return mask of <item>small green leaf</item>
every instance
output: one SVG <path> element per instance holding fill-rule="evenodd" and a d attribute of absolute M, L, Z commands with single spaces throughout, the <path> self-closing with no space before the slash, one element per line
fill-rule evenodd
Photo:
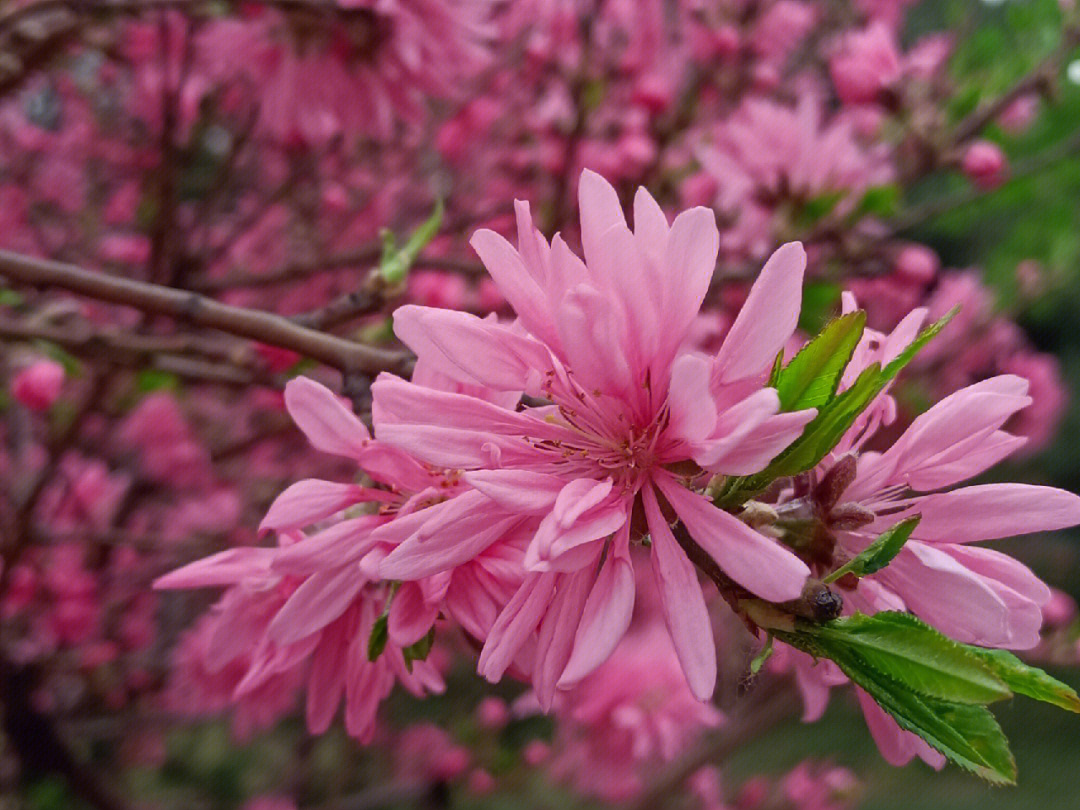
<path fill-rule="evenodd" d="M 161 390 L 174 391 L 180 389 L 180 380 L 175 374 L 159 369 L 144 369 L 138 373 L 136 380 L 136 388 L 139 393 L 148 393 Z"/>
<path fill-rule="evenodd" d="M 767 387 L 775 388 L 779 380 L 783 367 L 783 361 L 784 351 L 782 350 L 778 352 L 771 370 L 768 382 Z"/>
<path fill-rule="evenodd" d="M 825 577 L 823 582 L 827 584 L 834 582 L 849 573 L 859 577 L 871 574 L 885 567 L 900 551 L 922 518 L 917 515 L 897 523 L 884 532 L 869 546 L 854 558 Z"/>
<path fill-rule="evenodd" d="M 894 215 L 899 207 L 901 195 L 899 186 L 892 184 L 868 188 L 850 216 L 851 221 L 855 221 L 869 215 L 880 217 L 888 217 Z"/>
<path fill-rule="evenodd" d="M 411 645 L 402 649 L 403 656 L 407 668 L 411 673 L 412 669 L 412 663 L 417 660 L 422 661 L 426 660 L 432 648 L 435 636 L 435 629 L 433 625 L 423 638 Z"/>
<path fill-rule="evenodd" d="M 762 649 L 750 662 L 749 669 L 751 675 L 757 675 L 772 655 L 774 650 L 774 636 L 770 633 L 767 637 L 765 645 Z"/>
<path fill-rule="evenodd" d="M 421 251 L 437 234 L 442 223 L 444 208 L 443 203 L 439 199 L 431 216 L 412 233 L 403 247 L 395 250 L 393 236 L 384 236 L 384 253 L 380 268 L 383 279 L 390 284 L 403 282 L 411 266 Z"/>
<path fill-rule="evenodd" d="M 21 294 L 14 290 L 7 288 L 0 288 L 0 306 L 17 307 L 21 305 L 24 299 Z"/>
<path fill-rule="evenodd" d="M 840 202 L 848 194 L 847 190 L 842 189 L 823 193 L 806 201 L 797 212 L 796 219 L 796 224 L 803 227 L 810 227 L 832 212 Z"/>
<path fill-rule="evenodd" d="M 982 660 L 985 666 L 1005 683 L 1013 692 L 1054 705 L 1072 712 L 1080 713 L 1080 698 L 1072 688 L 1037 668 L 1028 665 L 1008 651 L 967 646 L 968 651 Z"/>
<path fill-rule="evenodd" d="M 388 641 L 388 618 L 386 614 L 382 614 L 374 623 L 369 637 L 367 650 L 368 660 L 373 662 L 378 659 L 385 649 Z"/>
<path fill-rule="evenodd" d="M 782 410 L 790 411 L 821 407 L 834 396 L 842 374 L 862 336 L 866 318 L 865 311 L 856 311 L 833 320 L 790 361 L 778 374 L 775 386 L 779 394 Z"/>

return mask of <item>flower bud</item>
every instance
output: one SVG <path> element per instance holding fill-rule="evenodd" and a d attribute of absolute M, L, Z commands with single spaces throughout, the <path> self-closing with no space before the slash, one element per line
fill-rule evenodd
<path fill-rule="evenodd" d="M 59 396 L 64 380 L 64 369 L 60 364 L 50 360 L 40 360 L 21 370 L 12 379 L 10 393 L 20 404 L 32 411 L 43 411 L 48 409 Z"/>
<path fill-rule="evenodd" d="M 963 156 L 961 163 L 962 170 L 977 187 L 987 190 L 997 187 L 1004 181 L 1007 171 L 1007 160 L 1000 147 L 990 141 L 976 141 L 969 146 Z"/>

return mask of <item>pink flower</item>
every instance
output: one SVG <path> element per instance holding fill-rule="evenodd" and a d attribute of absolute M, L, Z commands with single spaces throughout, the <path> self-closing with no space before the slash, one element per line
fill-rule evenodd
<path fill-rule="evenodd" d="M 59 396 L 66 375 L 63 366 L 51 360 L 38 360 L 16 373 L 11 381 L 10 390 L 12 397 L 26 408 L 33 411 L 44 411 L 51 407 Z"/>
<path fill-rule="evenodd" d="M 724 718 L 714 706 L 700 703 L 688 689 L 667 633 L 658 621 L 654 620 L 627 634 L 609 659 L 575 688 L 561 696 L 555 708 L 559 720 L 552 769 L 556 776 L 572 781 L 578 789 L 610 801 L 626 800 L 638 792 L 648 774 L 658 763 L 675 758 L 703 729 L 718 726 Z"/>
<path fill-rule="evenodd" d="M 1007 160 L 1000 147 L 990 141 L 976 141 L 966 148 L 961 161 L 962 171 L 980 188 L 988 190 L 995 188 L 1003 182 L 1007 175 Z"/>
<path fill-rule="evenodd" d="M 385 528 L 402 542 L 381 563 L 382 577 L 411 582 L 466 563 L 512 529 L 527 536 L 526 578 L 487 635 L 478 668 L 495 681 L 514 663 L 531 674 L 543 706 L 550 705 L 556 687 L 570 688 L 605 660 L 627 628 L 636 595 L 629 547 L 648 531 L 670 631 L 693 693 L 704 700 L 714 689 L 716 666 L 708 617 L 695 570 L 671 531 L 670 521 L 681 520 L 693 538 L 732 579 L 764 598 L 777 601 L 798 597 L 808 569 L 795 555 L 718 508 L 694 489 L 716 473 L 747 474 L 760 469 L 798 434 L 814 412 L 779 414 L 776 391 L 763 387 L 770 367 L 796 326 L 805 256 L 799 244 L 785 245 L 770 259 L 716 356 L 703 356 L 684 345 L 715 268 L 718 236 L 713 213 L 700 207 L 683 213 L 671 224 L 643 188 L 635 199 L 635 231 L 625 221 L 614 189 L 595 173 L 584 172 L 579 189 L 585 262 L 573 254 L 558 235 L 549 245 L 530 224 L 528 205 L 518 202 L 518 250 L 492 231 L 479 231 L 471 241 L 519 319 L 511 326 L 459 313 L 406 305 L 395 313 L 395 331 L 426 365 L 463 384 L 508 393 L 513 403 L 523 390 L 535 403 L 514 411 L 466 394 L 445 393 L 383 374 L 373 386 L 376 435 L 433 466 L 464 470 L 463 479 L 477 490 L 428 509 L 424 525 Z"/>
<path fill-rule="evenodd" d="M 829 71 L 841 100 L 848 104 L 866 104 L 880 101 L 882 93 L 900 78 L 902 71 L 901 56 L 897 48 L 893 32 L 881 21 L 873 23 L 864 30 L 850 32 L 844 35 L 837 50 L 829 60 Z"/>

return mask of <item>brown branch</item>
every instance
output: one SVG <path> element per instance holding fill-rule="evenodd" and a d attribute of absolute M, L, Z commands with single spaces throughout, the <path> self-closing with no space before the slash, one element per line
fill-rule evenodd
<path fill-rule="evenodd" d="M 788 683 L 774 680 L 760 685 L 731 712 L 722 726 L 704 736 L 698 745 L 664 768 L 628 808 L 628 810 L 650 810 L 664 806 L 667 799 L 681 788 L 692 774 L 704 766 L 721 762 L 750 740 L 763 735 L 796 713 L 799 703 L 798 696 Z"/>
<path fill-rule="evenodd" d="M 407 355 L 378 349 L 311 329 L 272 313 L 222 304 L 195 293 L 90 271 L 73 265 L 34 258 L 0 249 L 0 274 L 15 282 L 40 288 L 55 287 L 99 300 L 130 307 L 148 313 L 165 315 L 174 319 L 294 351 L 339 370 L 343 375 L 376 374 L 382 371 L 406 372 L 409 364 Z"/>

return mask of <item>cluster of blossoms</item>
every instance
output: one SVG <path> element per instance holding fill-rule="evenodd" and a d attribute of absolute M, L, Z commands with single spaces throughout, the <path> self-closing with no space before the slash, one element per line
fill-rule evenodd
<path fill-rule="evenodd" d="M 530 681 L 538 708 L 559 713 L 591 732 L 564 746 L 554 768 L 612 799 L 634 794 L 639 761 L 674 757 L 685 734 L 722 722 L 708 704 L 718 678 L 712 619 L 696 565 L 743 597 L 780 605 L 799 601 L 810 586 L 865 550 L 877 536 L 915 514 L 922 520 L 891 564 L 871 576 L 844 576 L 835 585 L 845 612 L 909 611 L 958 641 L 1006 649 L 1034 648 L 1050 590 L 1020 562 L 972 542 L 1080 524 L 1080 497 L 1062 490 L 1016 483 L 948 488 L 985 470 L 1025 443 L 1001 427 L 1029 402 L 1026 380 L 1006 374 L 969 386 L 935 404 L 886 447 L 874 440 L 897 416 L 889 391 L 880 393 L 814 469 L 776 483 L 735 513 L 715 505 L 710 494 L 727 481 L 760 472 L 804 431 L 817 409 L 785 410 L 769 375 L 794 336 L 806 258 L 799 244 L 784 245 L 768 260 L 715 353 L 700 352 L 690 338 L 720 245 L 713 212 L 697 207 L 669 220 L 644 188 L 634 197 L 634 229 L 628 227 L 615 191 L 601 176 L 585 171 L 579 186 L 583 260 L 558 236 L 550 243 L 533 228 L 527 203 L 517 203 L 518 247 L 489 231 L 478 231 L 472 242 L 517 317 L 512 322 L 408 304 L 395 312 L 395 332 L 418 356 L 412 381 L 385 374 L 372 385 L 374 437 L 341 400 L 310 379 L 298 378 L 286 387 L 286 407 L 316 449 L 353 459 L 363 475 L 355 484 L 306 479 L 291 486 L 274 502 L 260 527 L 278 533 L 277 546 L 227 550 L 164 576 L 157 587 L 228 586 L 227 592 L 191 636 L 215 685 L 228 687 L 251 721 L 282 706 L 306 682 L 308 726 L 315 733 L 326 730 L 343 698 L 347 731 L 364 741 L 375 734 L 377 705 L 398 682 L 416 694 L 443 689 L 440 673 L 425 660 L 435 634 L 451 621 L 479 646 L 478 672 L 492 682 L 507 674 Z M 927 313 L 917 308 L 888 335 L 866 329 L 838 381 L 841 395 L 876 364 L 889 365 L 914 342 Z M 945 759 L 859 692 L 868 723 L 886 758 L 900 765 L 918 754 L 939 767 Z M 774 665 L 793 668 L 811 720 L 821 715 L 830 688 L 846 680 L 833 665 L 787 649 Z M 681 667 L 683 683 L 653 663 L 669 642 Z M 631 631 L 639 580 L 656 593 Z M 603 673 L 644 667 L 650 673 L 612 679 Z M 643 709 L 651 700 L 664 707 L 661 716 Z"/>

